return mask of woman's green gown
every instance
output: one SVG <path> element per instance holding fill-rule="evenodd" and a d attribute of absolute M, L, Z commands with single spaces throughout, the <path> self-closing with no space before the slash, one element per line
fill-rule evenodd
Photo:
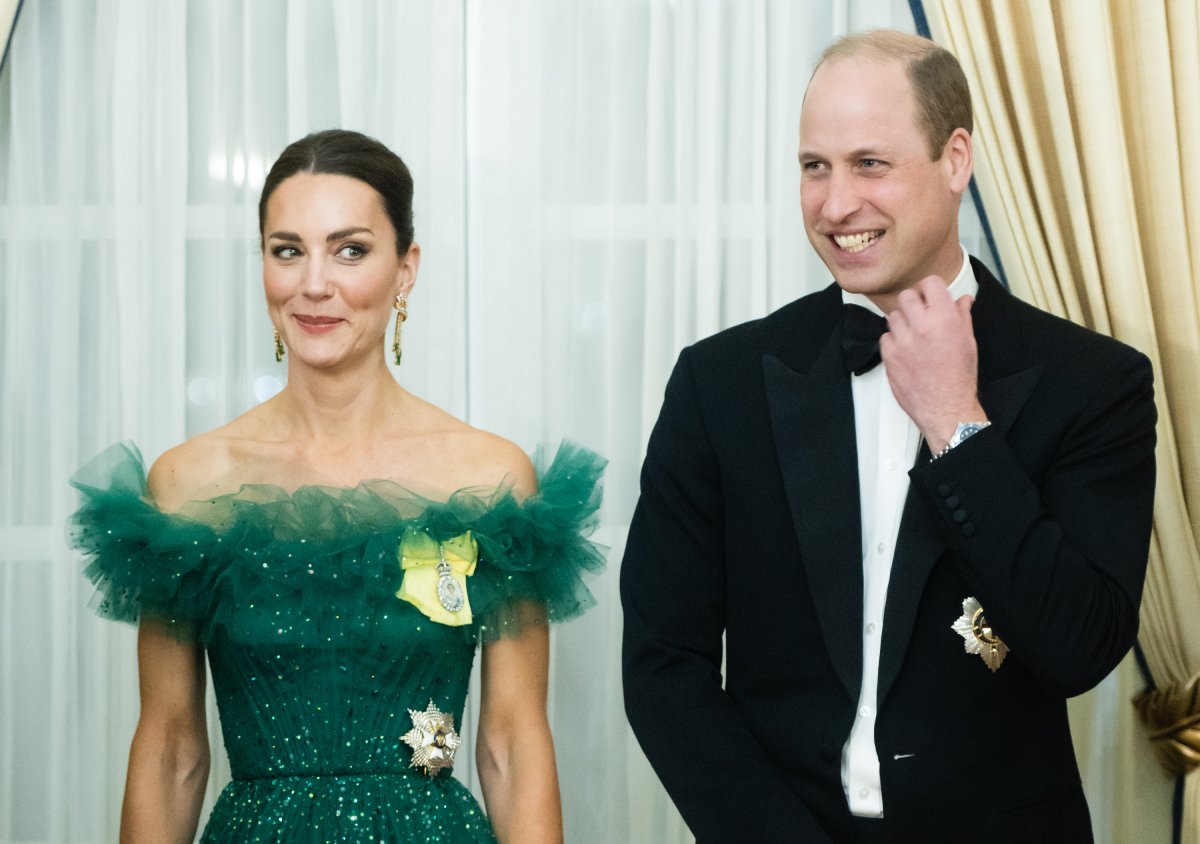
<path fill-rule="evenodd" d="M 413 749 L 401 739 L 430 703 L 461 722 L 476 645 L 519 632 L 530 620 L 528 601 L 540 603 L 551 622 L 574 617 L 593 603 L 580 573 L 602 566 L 602 552 L 587 539 L 599 505 L 602 458 L 565 443 L 540 474 L 539 491 L 519 503 L 508 488 L 460 490 L 444 502 L 425 500 L 387 481 L 367 481 L 352 489 L 311 486 L 293 492 L 258 484 L 165 515 L 148 496 L 143 459 L 130 444 L 111 447 L 71 478 L 83 500 L 72 520 L 72 543 L 91 558 L 85 572 L 98 589 L 94 605 L 102 616 L 132 623 L 147 615 L 162 619 L 182 640 L 198 642 L 207 652 L 233 779 L 220 795 L 201 841 L 494 842 L 489 820 L 467 789 L 443 769 L 431 777 L 412 765 Z M 476 541 L 478 562 L 464 580 L 472 620 L 455 626 L 431 620 L 416 604 L 396 596 L 402 585 L 401 545 L 411 530 L 428 536 L 433 547 L 468 533 Z M 474 752 L 468 736 L 459 752 Z"/>

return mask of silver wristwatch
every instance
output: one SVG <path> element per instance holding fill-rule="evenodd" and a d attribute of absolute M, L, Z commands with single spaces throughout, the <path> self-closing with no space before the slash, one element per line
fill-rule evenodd
<path fill-rule="evenodd" d="M 991 425 L 990 421 L 959 422 L 954 432 L 946 446 L 936 454 L 931 456 L 934 460 L 944 455 L 970 437 Z"/>

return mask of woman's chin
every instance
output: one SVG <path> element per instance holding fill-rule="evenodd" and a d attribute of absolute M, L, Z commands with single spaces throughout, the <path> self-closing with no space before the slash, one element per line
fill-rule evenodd
<path fill-rule="evenodd" d="M 346 348 L 340 346 L 336 348 L 320 348 L 316 343 L 289 351 L 295 362 L 309 369 L 321 371 L 343 371 L 350 369 L 369 366 L 375 362 L 375 357 L 384 358 L 381 351 Z"/>
<path fill-rule="evenodd" d="M 306 368 L 317 370 L 324 370 L 337 369 L 345 366 L 353 357 L 343 350 L 308 348 L 292 352 L 294 362 Z"/>

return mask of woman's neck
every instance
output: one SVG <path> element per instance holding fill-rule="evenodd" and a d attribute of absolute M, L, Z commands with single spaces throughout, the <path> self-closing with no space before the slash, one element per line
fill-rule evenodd
<path fill-rule="evenodd" d="M 278 410 L 287 417 L 292 440 L 302 440 L 327 448 L 350 447 L 364 443 L 388 430 L 393 430 L 405 402 L 410 396 L 395 380 L 383 360 L 379 360 L 352 372 L 314 369 L 293 364 L 289 368 L 288 385 L 279 396 Z"/>

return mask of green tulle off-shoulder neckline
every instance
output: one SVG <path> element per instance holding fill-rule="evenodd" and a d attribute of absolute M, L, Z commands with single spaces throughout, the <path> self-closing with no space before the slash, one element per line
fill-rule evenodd
<path fill-rule="evenodd" d="M 89 559 L 84 573 L 98 589 L 92 604 L 102 617 L 135 623 L 148 614 L 164 620 L 181 635 L 207 644 L 219 630 L 232 631 L 234 609 L 267 601 L 279 617 L 299 622 L 289 626 L 297 644 L 317 647 L 369 636 L 378 613 L 396 611 L 401 576 L 396 550 L 407 527 L 423 530 L 439 541 L 471 531 L 479 546 L 479 563 L 467 586 L 475 621 L 461 633 L 486 641 L 516 633 L 543 613 L 529 613 L 528 601 L 544 606 L 544 617 L 553 623 L 575 617 L 595 603 L 582 575 L 603 568 L 603 550 L 587 538 L 596 525 L 605 459 L 584 448 L 564 441 L 550 460 L 543 448 L 533 456 L 540 483 L 535 493 L 519 501 L 507 484 L 494 489 L 466 488 L 440 502 L 419 496 L 388 480 L 367 480 L 354 487 L 305 486 L 290 492 L 272 485 L 246 485 L 234 492 L 187 504 L 176 514 L 159 511 L 148 492 L 144 461 L 131 443 L 112 445 L 71 477 L 82 503 L 70 521 L 70 543 Z"/>

